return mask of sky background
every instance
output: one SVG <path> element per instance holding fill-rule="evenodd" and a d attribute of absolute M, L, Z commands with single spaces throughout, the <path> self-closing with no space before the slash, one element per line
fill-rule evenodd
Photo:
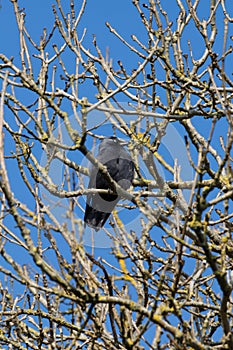
<path fill-rule="evenodd" d="M 91 51 L 95 52 L 92 43 L 94 33 L 96 35 L 97 43 L 104 54 L 108 48 L 110 57 L 114 60 L 113 65 L 117 68 L 117 61 L 121 59 L 124 65 L 129 71 L 136 67 L 138 63 L 138 57 L 132 53 L 117 39 L 112 35 L 106 27 L 105 22 L 107 21 L 127 40 L 132 44 L 131 35 L 135 33 L 142 42 L 147 42 L 146 32 L 141 22 L 138 14 L 131 2 L 127 0 L 110 1 L 108 0 L 88 0 L 84 15 L 78 28 L 78 32 L 80 37 L 86 27 L 86 34 L 84 42 L 86 47 L 90 47 Z M 39 1 L 19 1 L 20 7 L 25 7 L 26 17 L 26 26 L 33 39 L 38 43 L 44 27 L 48 28 L 48 33 L 52 29 L 54 18 L 52 10 L 52 5 L 55 1 L 47 0 Z M 12 3 L 7 0 L 2 0 L 0 12 L 0 52 L 9 57 L 13 56 L 15 65 L 19 64 L 19 43 L 18 32 L 14 15 Z M 194 58 L 197 59 L 202 55 L 204 49 L 203 42 L 200 36 L 195 29 L 194 25 L 192 22 L 185 32 L 183 43 L 183 51 L 188 50 L 188 40 L 190 40 L 192 46 Z M 167 140 L 165 144 L 173 157 L 172 151 L 181 143 L 180 150 L 185 145 L 182 142 L 184 133 L 182 128 L 178 127 L 176 135 L 175 130 L 171 130 L 172 135 Z M 223 119 L 219 124 L 219 128 L 215 132 L 214 145 L 220 154 L 224 153 L 220 147 L 219 136 L 225 137 L 227 130 L 227 126 Z M 24 200 L 25 193 L 21 189 L 21 179 L 15 180 L 15 169 L 10 168 L 9 176 L 14 187 L 15 193 L 19 199 Z M 176 1 L 161 1 L 162 5 L 172 14 L 173 26 L 175 29 L 177 14 L 178 16 Z M 223 17 L 221 12 L 217 13 L 218 21 L 218 35 L 220 39 L 216 41 L 215 50 L 221 53 L 222 48 Z M 193 122 L 203 136 L 207 137 L 210 130 L 210 122 L 197 118 Z M 89 101 L 94 101 L 93 93 L 96 93 L 95 89 L 85 84 L 80 86 L 79 97 L 87 96 Z M 200 16 L 204 19 L 208 14 L 209 0 L 200 0 L 201 8 L 199 12 Z M 74 69 L 75 63 L 73 56 L 68 53 L 66 60 L 71 74 Z M 20 259 L 22 252 L 19 250 L 15 250 L 15 245 L 9 245 L 9 248 L 13 255 Z M 106 255 L 105 249 L 101 249 L 102 242 L 96 251 L 97 257 L 99 254 Z M 227 71 L 232 78 L 232 72 L 230 72 L 232 64 L 226 60 Z M 225 2 L 228 9 L 233 17 L 233 11 L 230 7 L 231 1 L 229 0 Z M 69 11 L 68 6 L 68 1 L 63 1 L 65 13 Z M 57 37 L 57 44 L 60 44 L 60 36 L 56 33 L 51 45 Z M 10 152 L 11 148 L 10 139 L 5 149 Z M 160 238 L 158 230 L 154 233 L 158 238 L 158 245 L 160 242 Z M 100 231 L 98 238 L 99 242 L 103 239 Z M 188 168 L 188 181 L 191 176 Z M 229 33 L 228 45 L 231 45 Z M 162 77 L 164 73 L 159 71 L 158 72 Z M 64 251 L 69 256 L 69 250 Z M 31 98 L 24 95 L 24 99 Z M 80 204 L 85 205 L 84 200 Z M 181 158 L 184 154 L 181 151 Z M 132 215 L 130 212 L 125 215 Z M 31 198 L 26 198 L 29 202 Z M 59 244 L 64 244 L 61 240 Z"/>

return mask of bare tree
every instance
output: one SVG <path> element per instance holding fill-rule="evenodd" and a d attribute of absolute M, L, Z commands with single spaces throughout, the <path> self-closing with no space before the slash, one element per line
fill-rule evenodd
<path fill-rule="evenodd" d="M 11 1 L 17 24 L 20 49 L 19 56 L 10 57 L 0 52 L 0 77 L 2 82 L 0 108 L 1 267 L 0 344 L 6 349 L 233 349 L 232 322 L 232 262 L 233 252 L 232 229 L 232 200 L 233 196 L 232 171 L 232 99 L 233 93 L 231 40 L 233 16 L 230 12 L 230 0 L 201 0 L 144 1 L 132 0 L 132 15 L 137 15 L 139 32 L 128 38 L 117 28 L 106 22 L 106 31 L 119 41 L 127 52 L 120 61 L 111 56 L 111 49 L 101 50 L 101 38 L 94 36 L 92 46 L 86 42 L 87 28 L 83 28 L 83 20 L 88 17 L 85 0 L 64 5 L 58 0 L 53 7 L 54 22 L 51 31 L 45 28 L 39 41 L 31 35 L 25 20 L 27 9 L 21 9 L 17 0 Z M 112 187 L 122 198 L 105 227 L 97 233 L 83 224 L 83 215 L 86 194 L 102 191 L 87 187 L 89 170 L 88 161 L 99 168 Z M 136 170 L 132 188 L 126 191 L 114 182 L 103 165 L 96 160 L 94 147 L 108 134 L 126 139 Z"/>

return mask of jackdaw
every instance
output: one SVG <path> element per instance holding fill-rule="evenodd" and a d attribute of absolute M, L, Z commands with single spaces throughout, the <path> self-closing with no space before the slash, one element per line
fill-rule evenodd
<path fill-rule="evenodd" d="M 134 164 L 130 155 L 123 147 L 126 143 L 122 140 L 118 139 L 115 137 L 111 137 L 105 139 L 100 143 L 97 158 L 98 161 L 105 165 L 110 176 L 126 191 L 131 186 L 134 176 Z M 120 198 L 119 194 L 107 193 L 91 193 L 87 195 L 86 209 L 85 211 L 84 222 L 97 231 L 104 225 Z M 110 184 L 96 166 L 92 166 L 90 173 L 90 178 L 88 188 L 104 189 L 110 191 Z"/>

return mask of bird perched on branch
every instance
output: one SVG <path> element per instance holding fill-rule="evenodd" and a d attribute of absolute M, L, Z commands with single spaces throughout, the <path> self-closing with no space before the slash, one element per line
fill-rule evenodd
<path fill-rule="evenodd" d="M 120 198 L 115 189 L 113 191 L 109 181 L 103 173 L 101 173 L 98 167 L 92 166 L 90 174 L 90 178 L 88 188 L 108 190 L 110 193 L 89 193 L 87 196 L 86 208 L 85 212 L 84 221 L 88 226 L 92 227 L 97 231 L 104 225 Z M 118 183 L 125 191 L 131 186 L 134 176 L 134 164 L 130 155 L 123 147 L 127 143 L 123 140 L 114 137 L 110 137 L 105 139 L 100 143 L 97 158 L 99 162 L 106 166 L 108 173 L 114 181 Z"/>

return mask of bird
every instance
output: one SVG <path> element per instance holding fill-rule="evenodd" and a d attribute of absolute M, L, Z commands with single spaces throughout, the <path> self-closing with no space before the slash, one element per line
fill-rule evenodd
<path fill-rule="evenodd" d="M 97 160 L 105 166 L 109 174 L 112 178 L 115 181 L 126 191 L 132 184 L 134 176 L 134 164 L 130 155 L 123 147 L 127 144 L 124 140 L 113 137 L 106 138 L 100 143 L 98 151 Z M 84 223 L 93 228 L 97 231 L 103 227 L 114 208 L 120 199 L 120 196 L 116 193 L 88 193 L 87 196 L 85 213 L 84 218 Z M 88 188 L 102 189 L 112 191 L 109 182 L 99 170 L 96 166 L 92 165 L 90 172 L 90 178 Z"/>

